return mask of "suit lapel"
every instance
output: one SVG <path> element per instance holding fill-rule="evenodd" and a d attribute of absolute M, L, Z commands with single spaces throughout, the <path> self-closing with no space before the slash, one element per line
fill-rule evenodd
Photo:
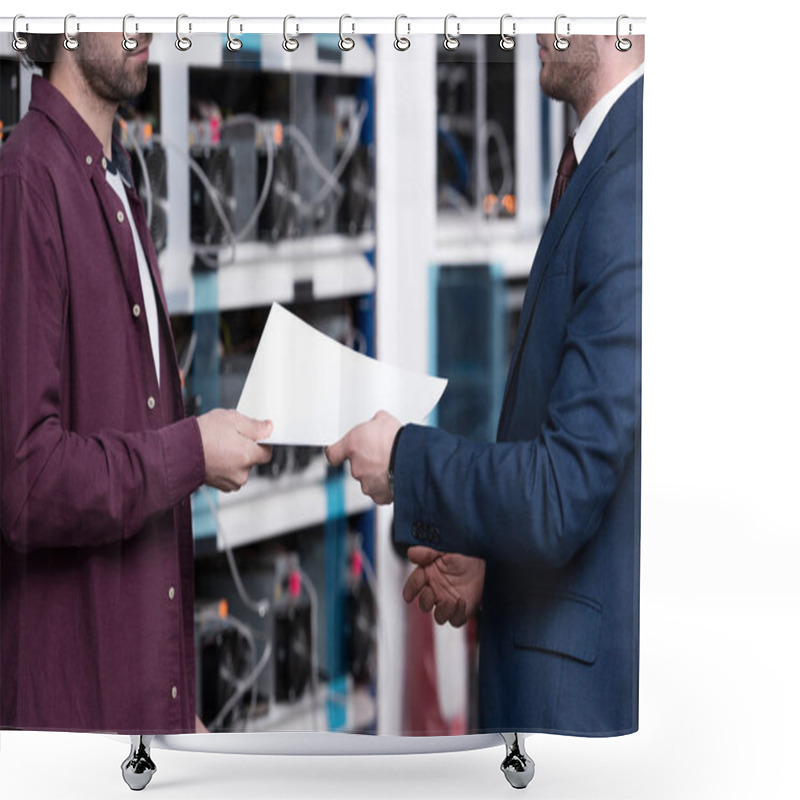
<path fill-rule="evenodd" d="M 564 194 L 553 215 L 546 224 L 532 265 L 520 320 L 520 331 L 526 331 L 535 306 L 541 284 L 556 248 L 563 236 L 585 190 L 602 164 L 602 160 L 584 158 L 571 179 Z M 514 364 L 518 356 L 522 338 L 518 335 L 511 363 Z"/>
<path fill-rule="evenodd" d="M 527 339 L 540 289 L 553 255 L 567 228 L 586 189 L 597 172 L 604 164 L 607 147 L 594 149 L 594 158 L 589 156 L 602 132 L 608 137 L 602 126 L 589 150 L 579 165 L 568 185 L 553 215 L 549 220 L 544 230 L 532 265 L 520 318 L 518 332 L 511 357 L 498 429 L 498 440 L 504 431 L 508 407 L 507 401 L 509 390 L 516 376 L 522 349 Z"/>
<path fill-rule="evenodd" d="M 609 112 L 574 174 L 553 215 L 545 226 L 532 266 L 520 317 L 518 332 L 511 357 L 498 429 L 498 440 L 502 436 L 507 420 L 509 390 L 516 376 L 522 349 L 526 341 L 542 282 L 557 246 L 561 240 L 586 190 L 632 125 L 637 116 L 631 112 L 630 105 L 637 103 L 641 110 L 641 78 L 626 91 Z"/>

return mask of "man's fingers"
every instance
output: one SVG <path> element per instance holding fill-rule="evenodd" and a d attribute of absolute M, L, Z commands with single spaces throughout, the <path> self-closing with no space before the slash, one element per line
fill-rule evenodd
<path fill-rule="evenodd" d="M 411 546 L 407 552 L 407 559 L 418 566 L 428 566 L 443 554 L 438 551 L 424 546 Z"/>
<path fill-rule="evenodd" d="M 442 625 L 451 620 L 452 617 L 455 610 L 455 603 L 449 599 L 442 599 L 436 606 L 434 610 L 434 618 L 437 624 Z"/>
<path fill-rule="evenodd" d="M 461 627 L 466 624 L 467 620 L 466 609 L 466 602 L 462 597 L 457 601 L 455 609 L 450 618 L 450 624 L 456 628 Z"/>
<path fill-rule="evenodd" d="M 271 461 L 273 450 L 272 446 L 255 444 L 254 459 L 253 464 L 265 464 Z"/>
<path fill-rule="evenodd" d="M 425 585 L 419 595 L 419 607 L 424 613 L 428 613 L 435 607 L 435 596 L 433 591 L 430 586 Z"/>
<path fill-rule="evenodd" d="M 267 420 L 257 420 L 238 413 L 236 424 L 236 429 L 240 434 L 249 438 L 255 442 L 267 439 L 273 433 L 273 425 L 271 421 Z"/>
<path fill-rule="evenodd" d="M 325 448 L 325 455 L 329 462 L 333 466 L 338 466 L 342 464 L 347 457 L 347 435 L 337 442 Z"/>
<path fill-rule="evenodd" d="M 424 570 L 420 568 L 415 568 L 407 579 L 403 588 L 403 597 L 406 603 L 411 603 L 426 584 L 427 581 Z"/>

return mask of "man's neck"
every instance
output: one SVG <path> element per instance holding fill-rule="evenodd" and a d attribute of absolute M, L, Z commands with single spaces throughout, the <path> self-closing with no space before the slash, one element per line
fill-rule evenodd
<path fill-rule="evenodd" d="M 643 62 L 633 70 L 628 72 L 607 92 L 596 102 L 580 121 L 573 138 L 573 145 L 576 158 L 579 164 L 588 150 L 596 134 L 612 107 L 625 91 L 643 72 Z"/>
<path fill-rule="evenodd" d="M 620 53 L 612 48 L 610 52 L 605 50 L 590 91 L 576 102 L 573 107 L 580 123 L 596 104 L 628 75 L 638 69 L 644 58 L 642 45 L 637 42 L 639 44 L 638 57 L 632 57 L 628 52 Z"/>
<path fill-rule="evenodd" d="M 50 81 L 54 87 L 60 91 L 86 123 L 102 144 L 104 154 L 110 161 L 112 154 L 112 135 L 114 118 L 117 110 L 117 105 L 104 100 L 91 90 L 84 79 L 73 66 L 64 64 L 54 64 L 50 76 Z"/>

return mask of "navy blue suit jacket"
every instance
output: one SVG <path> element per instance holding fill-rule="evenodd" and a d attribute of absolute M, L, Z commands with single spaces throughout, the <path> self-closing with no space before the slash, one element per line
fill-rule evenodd
<path fill-rule="evenodd" d="M 496 443 L 475 443 L 432 428 L 408 425 L 399 437 L 395 465 L 395 540 L 403 545 L 426 544 L 439 550 L 483 557 L 487 564 L 480 625 L 479 728 L 488 731 L 546 732 L 605 736 L 634 732 L 638 726 L 639 556 L 640 515 L 642 78 L 638 80 L 615 102 L 573 176 L 543 234 L 531 271 L 509 370 Z"/>

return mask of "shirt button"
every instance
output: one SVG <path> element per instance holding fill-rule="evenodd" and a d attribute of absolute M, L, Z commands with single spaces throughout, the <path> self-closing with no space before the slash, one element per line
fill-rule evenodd
<path fill-rule="evenodd" d="M 117 219 L 119 223 L 123 223 L 125 218 L 123 211 L 119 210 L 117 213 Z"/>
<path fill-rule="evenodd" d="M 171 695 L 173 700 L 177 698 L 177 687 L 175 686 L 173 686 L 171 691 Z"/>
<path fill-rule="evenodd" d="M 91 155 L 87 155 L 85 161 L 86 159 L 86 164 L 90 166 L 93 162 L 92 156 Z"/>
<path fill-rule="evenodd" d="M 134 317 L 139 318 L 141 313 L 141 309 L 139 305 L 138 304 L 134 304 L 132 311 Z"/>
<path fill-rule="evenodd" d="M 170 587 L 168 591 L 168 596 L 170 600 L 173 600 L 175 596 L 175 591 L 174 587 Z"/>
<path fill-rule="evenodd" d="M 150 396 L 149 398 L 148 396 L 147 403 L 148 409 L 152 410 L 155 408 L 156 402 L 154 397 Z"/>
<path fill-rule="evenodd" d="M 103 169 L 107 169 L 107 161 L 105 157 L 103 157 L 101 161 Z"/>

